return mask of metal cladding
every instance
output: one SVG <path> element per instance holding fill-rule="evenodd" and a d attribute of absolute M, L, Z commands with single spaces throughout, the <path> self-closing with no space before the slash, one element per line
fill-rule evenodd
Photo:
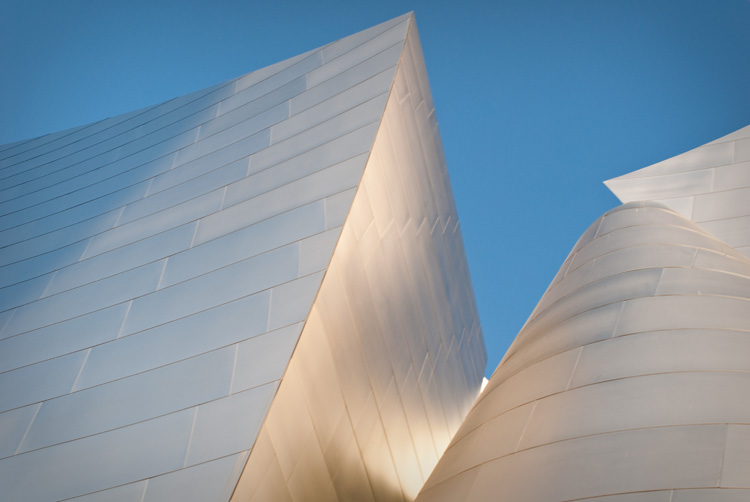
<path fill-rule="evenodd" d="M 672 158 L 605 182 L 609 189 L 624 203 L 640 200 L 653 200 L 661 202 L 694 222 L 750 257 L 750 125 L 707 144 Z"/>
<path fill-rule="evenodd" d="M 476 398 L 487 361 L 464 255 L 463 246 L 444 161 L 416 28 L 412 21 L 393 85 L 364 174 L 318 295 L 232 501 L 392 501 L 413 500 Z"/>
<path fill-rule="evenodd" d="M 750 259 L 696 225 L 656 202 L 626 203 L 602 216 L 581 237 L 504 358 L 420 494 L 417 502 L 506 500 L 516 502 L 585 501 L 652 502 L 735 501 L 750 500 L 750 372 Z"/>
<path fill-rule="evenodd" d="M 156 501 L 299 500 L 413 500 L 475 398 L 481 382 L 486 356 L 413 16 L 409 14 L 302 55 L 214 87 L 138 111 L 60 133 L 0 147 L 0 484 L 4 500 Z"/>

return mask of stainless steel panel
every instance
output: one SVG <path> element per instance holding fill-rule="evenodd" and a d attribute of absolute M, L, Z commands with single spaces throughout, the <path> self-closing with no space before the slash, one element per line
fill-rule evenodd
<path fill-rule="evenodd" d="M 114 488 L 96 492 L 91 494 L 73 498 L 74 502 L 142 502 L 147 483 L 146 481 L 133 483 L 124 485 Z"/>
<path fill-rule="evenodd" d="M 326 213 L 326 229 L 329 229 L 339 227 L 344 224 L 356 192 L 356 188 L 351 188 L 328 197 L 324 200 Z"/>
<path fill-rule="evenodd" d="M 266 332 L 270 294 L 266 291 L 259 293 L 146 330 L 92 347 L 76 384 L 76 390 L 84 389 L 153 369 L 239 342 Z"/>
<path fill-rule="evenodd" d="M 597 307 L 603 306 L 629 299 L 653 295 L 661 285 L 662 268 L 653 268 L 642 270 L 634 270 L 629 272 L 592 281 L 585 284 L 581 284 L 575 289 L 575 293 L 564 296 L 544 308 L 538 316 L 530 318 L 527 324 L 530 330 L 543 330 L 548 324 L 548 319 L 558 322 Z"/>
<path fill-rule="evenodd" d="M 243 449 L 250 449 L 255 441 L 258 432 L 277 388 L 277 384 L 273 382 L 198 406 L 186 461 L 186 467 L 226 456 L 228 452 L 233 452 Z"/>
<path fill-rule="evenodd" d="M 369 137 L 362 133 L 367 131 L 359 130 L 316 148 L 302 155 L 290 159 L 279 164 L 256 171 L 254 163 L 248 168 L 252 173 L 244 179 L 227 187 L 223 208 L 227 207 L 274 189 L 336 164 L 357 164 L 364 168 L 367 155 L 361 152 L 367 148 L 364 144 Z M 362 140 L 362 144 L 357 144 L 358 140 Z"/>
<path fill-rule="evenodd" d="M 412 14 L 405 14 L 367 29 L 345 38 L 332 43 L 326 46 L 321 49 L 321 55 L 326 63 L 330 61 L 374 38 L 382 36 L 386 31 L 391 30 L 394 26 L 402 24 Z"/>
<path fill-rule="evenodd" d="M 387 96 L 379 95 L 326 121 L 313 126 L 290 138 L 281 137 L 277 142 L 276 137 L 272 137 L 273 145 L 253 156 L 251 160 L 253 171 L 282 162 L 335 139 L 345 134 L 372 124 L 380 119 Z"/>
<path fill-rule="evenodd" d="M 328 80 L 332 76 L 360 62 L 369 58 L 387 48 L 397 43 L 402 44 L 411 20 L 406 19 L 398 24 L 385 30 L 377 36 L 352 48 L 348 51 L 332 59 L 326 58 L 325 64 L 319 68 L 310 72 L 307 76 L 308 86 L 311 87 L 323 81 Z"/>
<path fill-rule="evenodd" d="M 0 458 L 11 456 L 15 454 L 30 425 L 37 413 L 41 403 L 14 409 L 0 413 Z"/>
<path fill-rule="evenodd" d="M 334 117 L 358 105 L 389 91 L 393 76 L 383 73 L 378 75 L 341 92 L 320 103 L 305 110 L 292 115 L 286 120 L 272 126 L 272 138 L 274 143 L 298 134 L 324 121 Z"/>
<path fill-rule="evenodd" d="M 136 299 L 123 326 L 122 334 L 126 335 L 156 326 L 263 290 L 280 283 L 296 278 L 298 269 L 298 244 L 291 244 L 187 281 L 182 282 Z M 196 296 L 193 291 L 210 291 L 211 295 Z"/>
<path fill-rule="evenodd" d="M 300 268 L 299 272 L 300 276 L 304 276 L 314 272 L 326 269 L 339 238 L 341 229 L 337 227 L 330 230 L 325 231 L 304 239 L 300 243 Z"/>
<path fill-rule="evenodd" d="M 238 79 L 236 87 L 235 96 L 243 92 L 254 97 L 261 96 L 293 80 L 302 75 L 306 75 L 322 64 L 322 59 L 318 50 L 314 50 L 287 61 L 292 63 L 288 65 L 284 64 L 282 68 L 273 66 L 247 75 Z M 243 97 L 243 100 L 248 98 Z"/>
<path fill-rule="evenodd" d="M 571 388 L 607 380 L 665 372 L 706 371 L 726 370 L 731 371 L 744 371 L 750 367 L 750 341 L 745 332 L 713 329 L 683 329 L 672 331 L 653 331 L 616 338 L 584 347 L 574 375 L 571 381 Z"/>
<path fill-rule="evenodd" d="M 730 424 L 728 428 L 725 453 L 723 459 L 720 486 L 725 487 L 741 487 L 746 488 L 750 487 L 750 426 L 746 425 Z"/>
<path fill-rule="evenodd" d="M 750 139 L 740 139 L 735 142 L 735 147 L 734 162 L 741 162 L 750 160 Z"/>
<path fill-rule="evenodd" d="M 224 83 L 224 85 L 228 85 L 231 89 L 230 97 L 235 94 L 273 76 L 278 74 L 302 61 L 307 59 L 314 54 L 320 51 L 320 47 L 312 50 L 292 57 L 282 61 L 260 69 L 251 72 L 231 81 Z"/>
<path fill-rule="evenodd" d="M 112 227 L 116 221 L 119 211 L 111 211 L 104 214 L 66 228 L 16 243 L 10 244 L 0 250 L 0 266 L 10 265 L 50 252 L 54 252 L 62 247 L 79 243 L 84 240 L 99 232 L 103 232 Z M 51 267 L 50 271 L 57 267 Z"/>
<path fill-rule="evenodd" d="M 303 75 L 261 96 L 254 96 L 250 93 L 240 93 L 234 98 L 220 103 L 220 114 L 214 119 L 202 125 L 198 136 L 199 140 L 233 126 L 259 114 L 295 97 L 306 89 L 306 83 Z"/>
<path fill-rule="evenodd" d="M 750 316 L 750 301 L 742 299 L 702 296 L 689 296 L 685 295 L 644 298 L 633 300 L 624 305 L 620 321 L 615 334 L 618 336 L 633 333 L 686 327 L 697 328 L 746 329 Z M 663 316 L 663 312 L 680 312 L 684 313 L 679 318 Z"/>
<path fill-rule="evenodd" d="M 135 481 L 181 468 L 183 464 L 193 417 L 192 409 L 180 413 L 168 415 L 127 427 L 49 448 L 0 460 L 0 477 L 5 497 L 11 500 L 55 500 L 84 494 Z M 29 476 L 30 471 L 36 475 Z"/>
<path fill-rule="evenodd" d="M 118 428 L 168 414 L 228 395 L 231 381 L 232 367 L 235 351 L 232 346 L 102 385 L 71 393 L 57 399 L 48 400 L 43 404 L 21 446 L 20 451 L 29 451 Z M 190 388 L 189 393 L 180 390 Z"/>
<path fill-rule="evenodd" d="M 661 491 L 652 491 L 637 493 L 632 493 L 589 498 L 585 499 L 594 502 L 673 502 L 673 490 L 663 490 Z"/>
<path fill-rule="evenodd" d="M 656 291 L 656 295 L 685 294 L 716 295 L 727 295 L 750 300 L 750 276 L 737 276 L 733 274 L 710 270 L 679 268 L 681 269 L 665 269 L 659 281 L 659 285 Z"/>
<path fill-rule="evenodd" d="M 736 273 L 743 276 L 747 275 L 747 266 L 742 256 L 731 259 L 731 255 L 725 255 L 714 252 L 699 250 L 696 255 L 694 265 L 696 268 L 712 270 L 720 270 L 731 273 Z"/>
<path fill-rule="evenodd" d="M 280 379 L 298 340 L 303 325 L 299 323 L 275 330 L 259 336 L 253 337 L 237 345 L 236 362 L 233 375 L 231 392 L 234 393 L 259 386 Z"/>
<path fill-rule="evenodd" d="M 19 307 L 5 329 L 5 334 L 14 334 L 32 330 L 117 304 L 148 293 L 155 290 L 164 264 L 163 262 L 154 262 L 127 272 L 71 290 L 65 293 L 46 297 L 32 303 Z"/>
<path fill-rule="evenodd" d="M 38 299 L 41 296 L 51 279 L 51 274 L 49 274 L 3 288 L 0 292 L 0 304 L 7 309 L 14 308 L 18 306 L 23 305 Z"/>
<path fill-rule="evenodd" d="M 666 209 L 660 210 L 654 207 L 648 208 L 636 206 L 634 207 L 625 207 L 621 210 L 607 213 L 601 220 L 596 231 L 596 237 L 599 237 L 610 232 L 624 228 L 635 226 L 650 225 L 670 225 L 685 226 L 685 221 L 673 212 Z"/>
<path fill-rule="evenodd" d="M 184 252 L 171 256 L 164 271 L 160 287 L 164 288 L 273 249 L 313 235 L 324 230 L 324 213 L 323 202 L 319 201 L 279 214 L 223 236 L 197 245 Z"/>
<path fill-rule="evenodd" d="M 493 468 L 480 469 L 471 491 L 474 498 L 481 499 L 502 496 L 521 502 L 555 499 L 565 500 L 626 492 L 652 490 L 667 486 L 683 488 L 711 486 L 719 474 L 725 426 L 701 426 L 697 427 L 677 427 L 621 432 L 557 443 L 546 448 L 532 449 L 519 454 L 517 460 L 512 456 L 502 458 L 486 465 Z M 544 473 L 546 483 L 530 483 L 523 467 L 530 462 L 538 465 L 538 473 Z M 627 477 L 609 475 L 614 472 L 629 472 Z M 595 458 L 596 462 L 588 462 L 588 458 Z"/>
<path fill-rule="evenodd" d="M 239 454 L 222 458 L 193 467 L 180 470 L 149 480 L 148 486 L 141 502 L 158 502 L 172 499 L 187 502 L 220 502 L 228 499 L 236 483 L 236 479 L 247 456 L 247 451 Z"/>
<path fill-rule="evenodd" d="M 270 294 L 271 301 L 268 317 L 268 330 L 272 330 L 305 320 L 322 281 L 325 272 L 321 271 L 292 281 L 282 284 L 271 289 Z"/>
<path fill-rule="evenodd" d="M 713 190 L 720 191 L 735 189 L 750 186 L 750 162 L 740 162 L 735 158 L 735 163 L 715 170 L 713 185 Z"/>
<path fill-rule="evenodd" d="M 77 352 L 0 374 L 0 412 L 31 404 L 68 393 L 72 388 L 76 378 L 85 359 L 85 353 Z"/>
<path fill-rule="evenodd" d="M 6 371 L 85 349 L 116 338 L 128 309 L 128 303 L 122 303 L 117 305 L 103 309 L 84 315 L 8 338 L 0 340 L 0 371 Z"/>
<path fill-rule="evenodd" d="M 358 162 L 344 162 L 319 171 L 310 175 L 226 208 L 201 220 L 194 243 L 199 244 L 247 226 L 261 220 L 320 199 L 328 195 L 356 186 L 360 178 L 363 166 Z"/>
<path fill-rule="evenodd" d="M 49 296 L 136 268 L 142 264 L 161 260 L 169 256 L 189 248 L 193 236 L 195 232 L 196 223 L 189 223 L 155 235 L 91 257 L 60 269 L 55 272 L 42 296 Z"/>
<path fill-rule="evenodd" d="M 290 99 L 291 114 L 296 114 L 308 109 L 362 82 L 372 79 L 388 78 L 392 81 L 396 68 L 393 63 L 401 52 L 401 46 L 397 44 L 354 66 L 314 86 L 309 87 L 306 91 Z"/>
<path fill-rule="evenodd" d="M 589 262 L 565 275 L 549 288 L 529 318 L 534 318 L 537 312 L 545 309 L 550 305 L 578 289 L 599 280 L 640 269 L 660 269 L 666 266 L 690 266 L 695 258 L 696 251 L 688 247 L 671 245 L 655 244 L 648 244 L 614 251 Z"/>
<path fill-rule="evenodd" d="M 515 408 L 503 414 L 491 418 L 463 437 L 461 441 L 452 445 L 449 449 L 450 455 L 455 456 L 456 461 L 449 463 L 439 463 L 433 472 L 430 479 L 424 485 L 423 490 L 428 490 L 436 485 L 436 480 L 451 478 L 465 471 L 500 457 L 504 457 L 517 451 L 519 442 L 523 436 L 524 429 L 534 406 L 533 403 Z M 492 442 L 488 440 L 491 436 Z"/>
<path fill-rule="evenodd" d="M 731 164 L 733 155 L 734 145 L 731 142 L 708 144 L 632 173 L 626 175 L 633 178 L 659 175 L 679 172 L 692 171 L 700 169 Z"/>
<path fill-rule="evenodd" d="M 693 221 L 700 222 L 718 220 L 733 217 L 737 215 L 746 215 L 750 214 L 750 188 L 747 187 L 730 190 L 697 196 L 695 198 L 692 217 Z"/>
<path fill-rule="evenodd" d="M 654 199 L 662 199 L 677 196 L 704 194 L 711 192 L 714 173 L 714 169 L 702 169 L 697 171 L 677 172 L 679 173 L 660 175 L 657 180 L 653 177 L 643 178 L 632 178 L 610 181 L 610 188 L 616 191 L 622 197 L 628 200 L 639 199 L 643 200 Z"/>
<path fill-rule="evenodd" d="M 675 490 L 671 502 L 702 502 L 708 500 L 712 502 L 744 502 L 750 495 L 750 490 L 744 489 L 697 489 L 693 490 Z"/>
<path fill-rule="evenodd" d="M 739 248 L 746 248 L 750 243 L 750 215 L 707 222 L 702 222 L 700 225 L 710 232 L 721 237 L 725 242 L 739 251 Z"/>
<path fill-rule="evenodd" d="M 228 128 L 196 141 L 194 144 L 183 148 L 178 152 L 175 163 L 176 167 L 219 150 L 262 131 L 283 120 L 289 116 L 289 104 L 284 102 Z"/>
<path fill-rule="evenodd" d="M 616 431 L 678 425 L 750 422 L 750 404 L 736 399 L 737 395 L 742 394 L 750 382 L 750 376 L 745 374 L 712 372 L 708 373 L 680 373 L 634 377 L 591 385 L 539 400 L 536 405 L 517 448 L 526 449 L 567 439 Z"/>
<path fill-rule="evenodd" d="M 188 223 L 219 210 L 224 190 L 218 189 L 186 202 L 176 205 L 157 213 L 108 230 L 95 236 L 84 253 L 83 258 L 91 257 L 157 234 Z"/>
<path fill-rule="evenodd" d="M 200 195 L 225 186 L 244 178 L 246 171 L 246 166 L 238 162 L 220 168 L 181 184 L 157 193 L 152 192 L 149 196 L 133 203 L 126 205 L 118 221 L 118 226 L 166 209 L 172 206 L 192 199 Z"/>
<path fill-rule="evenodd" d="M 553 394 L 564 391 L 567 387 L 574 369 L 577 365 L 580 357 L 581 348 L 575 348 L 528 366 L 514 374 L 507 374 L 504 366 L 498 370 L 480 395 L 471 414 L 467 417 L 454 437 L 454 442 L 486 422 L 515 408 Z"/>
<path fill-rule="evenodd" d="M 233 159 L 222 152 L 217 152 L 180 166 L 176 169 L 168 169 L 164 172 L 154 173 L 150 179 L 146 195 L 150 196 L 202 177 L 210 177 L 216 168 L 233 172 L 242 171 L 243 166 L 246 171 L 248 160 L 245 158 Z M 267 139 L 263 142 L 263 134 L 258 137 L 253 137 L 261 149 L 267 143 Z M 170 159 L 177 158 L 175 153 Z M 231 157 L 238 157 L 237 153 Z M 174 162 L 170 161 L 170 168 Z"/>

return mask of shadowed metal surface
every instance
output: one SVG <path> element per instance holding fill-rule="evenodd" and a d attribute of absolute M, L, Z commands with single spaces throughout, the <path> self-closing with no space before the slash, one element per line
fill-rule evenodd
<path fill-rule="evenodd" d="M 745 500 L 750 494 L 750 406 L 745 398 L 750 388 L 750 260 L 697 225 L 656 203 L 645 202 L 622 205 L 597 220 L 579 240 L 477 401 L 417 499 L 418 502 L 507 500 L 536 502 L 586 500 L 629 501 Z"/>

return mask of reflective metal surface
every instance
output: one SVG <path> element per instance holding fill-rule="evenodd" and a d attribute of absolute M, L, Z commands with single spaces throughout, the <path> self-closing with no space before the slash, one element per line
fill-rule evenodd
<path fill-rule="evenodd" d="M 659 201 L 689 219 L 700 224 L 704 228 L 746 255 L 750 257 L 750 125 L 730 134 L 690 151 L 631 173 L 604 182 L 622 202 L 645 200 Z"/>
<path fill-rule="evenodd" d="M 380 500 L 412 500 L 477 394 L 486 357 L 413 17 L 408 14 L 310 52 L 188 96 L 78 128 L 0 148 L 0 483 L 3 500 L 226 501 L 252 495 L 257 500 L 370 497 Z"/>
<path fill-rule="evenodd" d="M 417 502 L 506 500 L 535 502 L 584 500 L 609 501 L 685 501 L 744 500 L 750 497 L 750 432 L 750 406 L 746 399 L 750 383 L 750 259 L 685 218 L 655 202 L 639 202 L 619 206 L 595 222 L 580 239 L 502 361 L 419 496 Z"/>
<path fill-rule="evenodd" d="M 397 72 L 369 159 L 328 269 L 269 413 L 233 497 L 233 501 L 413 500 L 436 463 L 478 392 L 486 357 L 463 250 L 415 26 L 412 20 Z"/>

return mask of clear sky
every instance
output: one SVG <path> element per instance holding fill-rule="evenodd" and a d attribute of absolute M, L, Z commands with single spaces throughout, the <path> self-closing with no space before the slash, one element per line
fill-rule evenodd
<path fill-rule="evenodd" d="M 746 0 L 653 0 L 317 1 L 1 0 L 0 9 L 0 144 L 32 137 L 98 120 L 176 97 L 261 68 L 413 10 L 416 14 L 489 356 L 487 375 L 491 374 L 580 234 L 602 213 L 619 203 L 600 182 L 670 157 L 750 124 L 750 2 Z"/>

